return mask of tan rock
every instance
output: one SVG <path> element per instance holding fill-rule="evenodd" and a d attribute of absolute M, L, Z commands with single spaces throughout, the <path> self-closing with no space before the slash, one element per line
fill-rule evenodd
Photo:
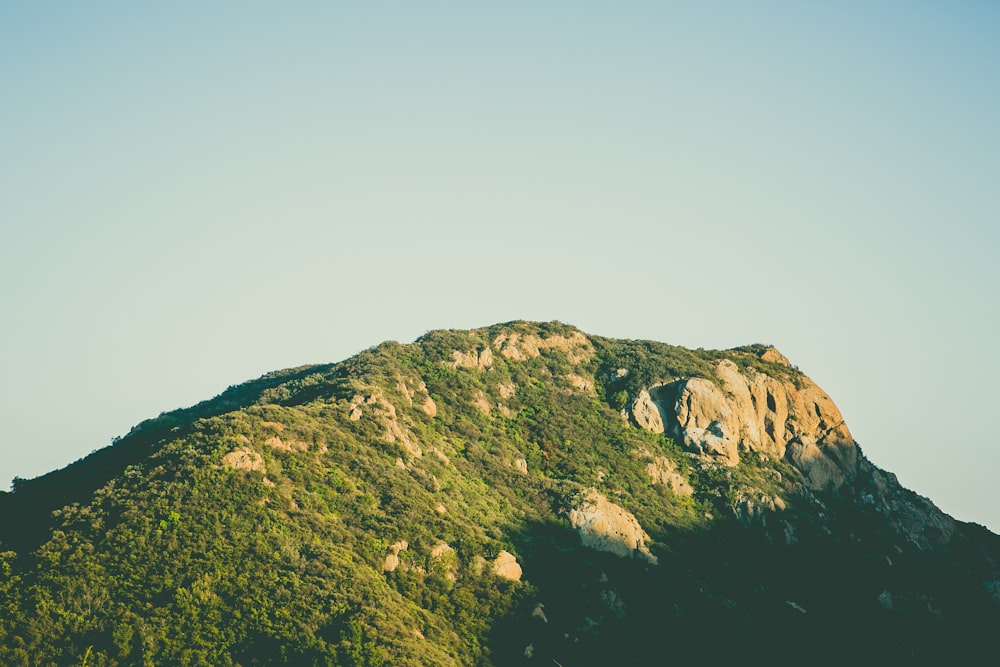
<path fill-rule="evenodd" d="M 398 554 L 391 553 L 386 555 L 384 562 L 383 569 L 384 572 L 393 572 L 399 567 L 400 561 Z"/>
<path fill-rule="evenodd" d="M 735 465 L 739 462 L 738 447 L 739 423 L 722 391 L 711 381 L 700 378 L 690 378 L 681 385 L 676 404 L 676 418 L 681 437 L 687 448 L 730 465 Z"/>
<path fill-rule="evenodd" d="M 429 395 L 425 399 L 421 406 L 422 410 L 430 417 L 435 417 L 438 413 L 437 405 Z"/>
<path fill-rule="evenodd" d="M 507 332 L 496 337 L 492 342 L 493 347 L 505 358 L 515 361 L 521 361 L 539 356 L 543 350 L 551 349 L 560 350 L 566 353 L 568 361 L 573 364 L 578 364 L 586 361 L 593 357 L 594 349 L 585 335 L 580 332 L 574 332 L 568 336 L 556 335 L 544 338 L 534 334 L 523 334 L 516 332 Z"/>
<path fill-rule="evenodd" d="M 717 366 L 716 372 L 730 396 L 733 411 L 744 430 L 744 442 L 748 448 L 789 460 L 796 467 L 804 473 L 810 486 L 815 489 L 839 486 L 855 476 L 857 464 L 857 448 L 840 412 L 830 397 L 809 378 L 802 376 L 797 383 L 772 377 L 751 369 L 742 374 L 731 360 L 721 360 Z M 775 350 L 772 356 L 776 361 L 780 354 Z"/>
<path fill-rule="evenodd" d="M 514 467 L 520 472 L 524 474 L 528 474 L 528 469 L 527 462 L 525 458 L 516 458 L 514 462 Z"/>
<path fill-rule="evenodd" d="M 454 549 L 444 542 L 440 542 L 432 548 L 430 553 L 432 557 L 439 558 L 450 552 L 454 552 Z"/>
<path fill-rule="evenodd" d="M 646 473 L 654 484 L 659 484 L 669 488 L 673 494 L 689 496 L 693 494 L 693 488 L 686 478 L 679 473 L 671 460 L 663 456 L 655 456 L 646 464 Z"/>
<path fill-rule="evenodd" d="M 225 466 L 239 470 L 250 471 L 259 471 L 263 472 L 265 469 L 263 458 L 259 452 L 245 448 L 241 448 L 228 453 L 222 458 L 222 462 Z"/>
<path fill-rule="evenodd" d="M 774 347 L 768 347 L 761 353 L 760 358 L 764 361 L 778 363 L 790 367 L 791 365 L 790 361 Z"/>
<path fill-rule="evenodd" d="M 398 554 L 402 551 L 408 549 L 408 542 L 405 540 L 401 540 L 390 546 L 384 562 L 383 570 L 386 572 L 393 572 L 398 568 L 400 561 Z"/>
<path fill-rule="evenodd" d="M 517 562 L 516 557 L 503 549 L 492 563 L 492 571 L 497 575 L 501 577 L 516 581 L 520 581 L 522 574 L 522 568 Z"/>
<path fill-rule="evenodd" d="M 445 365 L 455 369 L 462 367 L 466 368 L 484 370 L 490 368 L 493 362 L 493 358 L 492 351 L 488 348 L 482 348 L 482 349 L 465 352 L 457 350 L 452 352 L 452 361 L 444 363 Z"/>
<path fill-rule="evenodd" d="M 665 432 L 678 440 L 688 450 L 728 465 L 738 464 L 740 445 L 768 457 L 785 458 L 803 473 L 812 489 L 837 488 L 856 475 L 858 457 L 856 445 L 839 411 L 828 395 L 807 377 L 801 376 L 795 381 L 770 376 L 751 368 L 742 372 L 733 361 L 725 359 L 716 363 L 715 374 L 722 387 L 706 378 L 688 378 L 675 381 L 668 385 L 656 385 L 638 395 L 630 409 L 631 418 L 638 426 L 654 432 Z M 782 363 L 780 353 L 770 348 L 774 353 L 764 353 L 776 363 Z"/>
<path fill-rule="evenodd" d="M 420 400 L 419 406 L 424 413 L 431 417 L 437 416 L 437 408 L 436 404 L 430 396 L 427 388 L 425 382 L 421 381 L 415 388 L 411 387 L 405 380 L 399 379 L 397 383 L 397 388 L 403 395 L 407 401 L 408 405 L 413 406 Z"/>
<path fill-rule="evenodd" d="M 348 404 L 348 415 L 350 420 L 358 421 L 366 415 L 381 425 L 384 430 L 381 438 L 383 442 L 391 444 L 398 443 L 411 457 L 421 457 L 423 452 L 415 437 L 401 421 L 393 404 L 378 389 L 374 389 L 371 394 L 364 396 L 357 393 Z"/>
<path fill-rule="evenodd" d="M 579 532 L 583 545 L 596 550 L 609 552 L 622 557 L 632 557 L 636 555 L 652 563 L 658 562 L 646 545 L 650 538 L 633 515 L 623 508 L 609 501 L 593 487 L 585 491 L 578 497 L 576 506 L 569 511 L 570 524 Z"/>
<path fill-rule="evenodd" d="M 593 380 L 584 377 L 574 373 L 570 373 L 565 376 L 572 388 L 584 393 L 594 393 L 595 389 Z"/>
<path fill-rule="evenodd" d="M 632 417 L 636 424 L 643 429 L 657 433 L 664 433 L 665 427 L 663 418 L 662 409 L 659 405 L 652 400 L 650 393 L 646 390 L 642 390 L 633 402 L 630 411 Z"/>
<path fill-rule="evenodd" d="M 286 451 L 307 451 L 309 448 L 308 444 L 300 440 L 293 438 L 288 438 L 284 440 L 276 435 L 265 440 L 265 444 L 275 449 Z"/>
<path fill-rule="evenodd" d="M 489 415 L 491 412 L 493 407 L 482 390 L 476 389 L 473 395 L 471 403 L 484 415 Z"/>

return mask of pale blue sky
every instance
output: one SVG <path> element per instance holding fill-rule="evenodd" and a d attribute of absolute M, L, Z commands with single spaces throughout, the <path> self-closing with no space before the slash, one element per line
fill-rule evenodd
<path fill-rule="evenodd" d="M 408 342 L 430 329 L 479 326 L 517 318 L 567 321 L 591 333 L 707 347 L 773 342 L 832 395 L 868 456 L 956 517 L 1000 528 L 996 410 L 1000 225 L 1000 5 L 990 2 L 869 2 L 758 2 L 250 3 L 7 2 L 0 5 L 0 413 L 0 485 L 66 465 L 158 413 L 212 397 L 227 386 L 282 367 L 339 360 L 387 338 Z"/>

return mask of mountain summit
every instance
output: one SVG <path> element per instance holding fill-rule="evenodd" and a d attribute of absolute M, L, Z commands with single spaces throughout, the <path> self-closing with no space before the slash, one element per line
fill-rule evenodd
<path fill-rule="evenodd" d="M 1000 536 L 949 517 L 867 460 L 831 398 L 773 347 L 754 345 L 722 351 L 691 350 L 662 343 L 594 337 L 562 323 L 513 322 L 469 331 L 432 331 L 410 344 L 386 342 L 341 363 L 282 370 L 230 388 L 215 398 L 141 423 L 112 445 L 43 478 L 15 481 L 13 492 L 0 495 L 0 664 L 15 665 L 653 665 L 692 659 L 704 664 L 967 663 L 989 654 L 1000 622 Z"/>

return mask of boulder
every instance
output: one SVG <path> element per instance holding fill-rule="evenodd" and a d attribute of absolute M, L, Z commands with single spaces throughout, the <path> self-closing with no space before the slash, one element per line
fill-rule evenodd
<path fill-rule="evenodd" d="M 403 550 L 408 549 L 408 542 L 405 540 L 401 540 L 390 546 L 384 561 L 383 570 L 385 572 L 393 572 L 400 566 L 400 560 L 398 554 Z"/>
<path fill-rule="evenodd" d="M 518 563 L 515 556 L 503 549 L 494 560 L 492 564 L 492 571 L 497 575 L 504 578 L 516 581 L 520 581 L 522 574 L 522 568 Z"/>
<path fill-rule="evenodd" d="M 612 553 L 621 557 L 640 557 L 651 563 L 656 563 L 658 559 L 648 550 L 647 543 L 651 539 L 633 515 L 623 508 L 609 501 L 593 487 L 580 494 L 574 508 L 569 511 L 570 524 L 579 532 L 583 545 L 598 550 Z"/>

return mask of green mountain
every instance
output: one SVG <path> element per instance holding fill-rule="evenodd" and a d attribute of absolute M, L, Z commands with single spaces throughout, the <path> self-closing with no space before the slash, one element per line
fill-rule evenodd
<path fill-rule="evenodd" d="M 214 399 L 146 421 L 108 448 L 0 495 L 0 665 L 667 665 L 683 659 L 706 664 L 972 664 L 991 654 L 1000 622 L 1000 538 L 978 525 L 957 522 L 866 460 L 829 396 L 772 348 L 758 345 L 723 351 L 691 350 L 661 343 L 593 337 L 561 323 L 514 322 L 473 331 L 432 331 L 411 344 L 384 343 L 340 363 L 279 371 L 226 390 Z"/>

